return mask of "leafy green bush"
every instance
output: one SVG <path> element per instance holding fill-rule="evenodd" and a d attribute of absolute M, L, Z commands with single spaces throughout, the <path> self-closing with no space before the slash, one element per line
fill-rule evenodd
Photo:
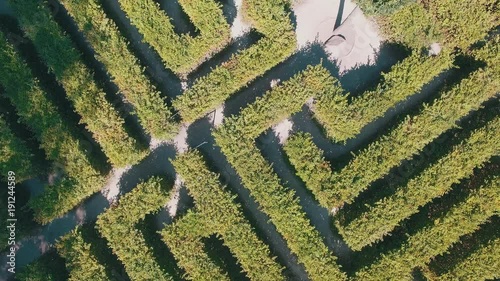
<path fill-rule="evenodd" d="M 387 111 L 398 103 L 421 90 L 425 85 L 429 83 L 438 75 L 442 72 L 452 67 L 453 63 L 453 56 L 447 53 L 443 53 L 436 57 L 430 57 L 426 55 L 422 55 L 418 52 L 413 52 L 415 53 L 400 63 L 392 67 L 391 71 L 383 74 L 383 79 L 376 89 L 365 93 L 361 96 L 353 99 L 348 105 L 347 95 L 340 95 L 335 92 L 320 96 L 317 101 L 314 109 L 315 117 L 322 124 L 326 131 L 328 136 L 336 141 L 344 141 L 354 137 L 361 132 L 362 128 L 371 122 L 383 116 Z"/>
<path fill-rule="evenodd" d="M 445 38 L 444 44 L 453 47 L 458 47 L 465 51 L 472 44 L 484 38 L 490 30 L 494 28 L 500 24 L 498 12 L 498 1 L 494 0 L 478 0 L 474 1 L 464 0 L 442 0 L 440 1 L 428 1 L 428 9 L 430 13 L 435 19 L 436 24 L 443 34 Z"/>
<path fill-rule="evenodd" d="M 415 2 L 415 0 L 358 0 L 353 1 L 358 5 L 364 13 L 377 16 L 383 15 L 387 15 L 393 13 L 402 7 L 403 7 L 409 3 Z"/>
<path fill-rule="evenodd" d="M 42 256 L 33 262 L 24 267 L 17 273 L 16 271 L 15 280 L 22 281 L 64 281 L 68 280 L 68 273 L 65 267 L 64 260 L 54 251 L 50 250 L 42 255 Z"/>
<path fill-rule="evenodd" d="M 496 118 L 484 127 L 476 131 L 462 143 L 454 147 L 452 151 L 425 170 L 419 175 L 411 180 L 405 185 L 398 188 L 395 194 L 368 206 L 368 209 L 346 225 L 341 222 L 342 219 L 336 218 L 336 224 L 340 233 L 346 242 L 352 249 L 356 250 L 380 240 L 403 220 L 413 214 L 417 213 L 420 207 L 426 204 L 435 198 L 439 197 L 451 190 L 453 184 L 459 183 L 461 179 L 467 178 L 473 174 L 475 168 L 479 167 L 491 157 L 500 153 L 500 141 L 497 137 L 500 133 L 500 118 Z"/>
<path fill-rule="evenodd" d="M 47 223 L 55 218 L 60 217 L 73 208 L 83 200 L 101 189 L 106 179 L 92 166 L 88 154 L 82 146 L 73 129 L 69 127 L 65 120 L 58 112 L 56 107 L 33 77 L 29 68 L 0 32 L 0 61 L 2 65 L 0 69 L 0 83 L 5 90 L 5 94 L 14 104 L 21 119 L 35 134 L 46 154 L 46 158 L 55 162 L 64 167 L 64 172 L 71 178 L 63 184 L 64 188 L 48 187 L 42 195 L 33 199 L 30 204 L 35 212 L 35 218 L 38 222 Z M 19 161 L 30 160 L 20 155 L 16 157 Z"/>
<path fill-rule="evenodd" d="M 130 0 L 118 0 L 120 6 L 130 19 L 131 23 L 135 26 L 144 37 L 144 41 L 151 45 L 158 53 L 164 62 L 167 68 L 169 68 L 179 75 L 186 75 L 212 55 L 224 47 L 230 41 L 230 28 L 226 21 L 221 9 L 221 5 L 213 0 L 179 0 L 179 3 L 187 14 L 192 22 L 200 32 L 200 35 L 194 38 L 186 34 L 180 36 L 175 33 L 173 26 L 169 19 L 159 7 L 157 2 L 150 0 L 142 0 L 138 1 Z"/>
<path fill-rule="evenodd" d="M 209 237 L 211 233 L 216 231 L 214 227 L 202 213 L 191 210 L 180 219 L 162 230 L 163 239 L 171 250 L 179 264 L 185 269 L 186 273 L 184 277 L 189 280 L 215 280 L 230 281 L 229 277 L 208 255 L 204 249 L 204 244 L 200 238 L 203 237 Z"/>
<path fill-rule="evenodd" d="M 322 150 L 317 147 L 314 143 L 311 135 L 306 133 L 299 133 L 290 137 L 283 147 L 288 159 L 296 171 L 296 174 L 305 182 L 306 186 L 313 194 L 322 207 L 330 208 L 331 202 L 335 202 L 337 199 L 334 192 L 332 192 L 334 183 L 332 181 L 332 171 L 328 162 L 324 159 Z"/>
<path fill-rule="evenodd" d="M 135 224 L 144 219 L 147 214 L 155 212 L 165 205 L 169 197 L 169 193 L 164 179 L 154 177 L 140 184 L 130 192 L 126 194 L 119 200 L 119 204 L 112 207 L 98 217 L 96 225 L 97 229 L 108 242 L 109 246 L 124 265 L 128 276 L 133 280 L 173 280 L 172 277 L 162 270 L 153 256 L 152 249 L 148 247 L 141 232 L 135 229 Z"/>
<path fill-rule="evenodd" d="M 27 36 L 33 43 L 39 55 L 66 91 L 67 98 L 73 103 L 76 111 L 82 117 L 81 122 L 86 124 L 87 128 L 100 145 L 112 164 L 121 167 L 137 162 L 145 156 L 147 152 L 139 147 L 137 141 L 128 135 L 124 126 L 124 121 L 112 106 L 105 98 L 105 94 L 94 81 L 92 74 L 83 62 L 80 55 L 67 35 L 66 36 L 51 15 L 49 10 L 36 0 L 18 1 L 10 0 L 10 5 L 16 13 L 21 27 Z"/>
<path fill-rule="evenodd" d="M 244 2 L 243 10 L 247 20 L 264 36 L 257 44 L 233 56 L 227 61 L 216 67 L 211 73 L 197 80 L 191 88 L 187 90 L 172 103 L 178 111 L 185 122 L 192 122 L 213 110 L 233 94 L 261 75 L 287 58 L 293 53 L 296 47 L 294 28 L 285 9 L 286 1 L 266 1 L 250 0 Z"/>
<path fill-rule="evenodd" d="M 324 162 L 321 156 L 322 152 L 309 140 L 299 137 L 296 142 L 289 150 L 293 158 L 289 160 L 295 165 L 300 177 L 310 186 L 318 201 L 326 208 L 339 208 L 345 203 L 351 203 L 357 195 L 368 187 L 370 183 L 384 176 L 394 167 L 398 165 L 404 160 L 411 157 L 444 132 L 456 126 L 457 121 L 471 112 L 480 108 L 484 102 L 494 97 L 500 87 L 500 80 L 494 78 L 496 74 L 494 69 L 487 67 L 473 73 L 450 90 L 444 93 L 430 105 L 425 105 L 419 114 L 407 117 L 395 128 L 385 135 L 381 137 L 356 155 L 342 170 L 332 173 L 331 177 L 326 177 L 325 172 L 331 171 L 328 164 Z M 307 148 L 298 150 L 299 145 Z M 314 167 L 325 167 L 318 170 Z"/>
<path fill-rule="evenodd" d="M 400 42 L 416 49 L 425 48 L 434 42 L 439 42 L 450 49 L 457 47 L 467 51 L 470 45 L 484 38 L 490 30 L 494 29 L 500 23 L 496 6 L 498 4 L 496 0 L 480 0 L 476 1 L 460 0 L 444 0 L 442 1 L 421 1 L 414 3 L 408 5 L 391 14 L 387 14 L 377 19 L 385 35 L 386 39 L 393 41 Z"/>
<path fill-rule="evenodd" d="M 26 143 L 14 135 L 1 115 L 0 117 L 0 144 L 1 148 L 0 153 L 0 169 L 1 177 L 5 179 L 9 178 L 8 172 L 12 170 L 15 174 L 16 182 L 19 182 L 37 175 L 38 169 L 34 164 L 34 158 Z"/>
<path fill-rule="evenodd" d="M 97 53 L 97 57 L 105 66 L 113 79 L 113 82 L 118 86 L 125 97 L 133 106 L 141 124 L 152 137 L 162 139 L 171 139 L 177 132 L 177 127 L 171 119 L 171 114 L 160 94 L 144 74 L 142 69 L 137 60 L 127 47 L 128 43 L 124 37 L 122 37 L 115 23 L 106 16 L 98 0 L 79 1 L 77 0 L 64 0 L 62 2 L 68 11 L 75 20 L 78 26 Z"/>
<path fill-rule="evenodd" d="M 258 203 L 264 212 L 269 215 L 271 221 L 286 241 L 292 253 L 296 255 L 299 263 L 303 264 L 311 279 L 324 280 L 344 280 L 346 276 L 336 263 L 336 258 L 329 251 L 315 228 L 311 226 L 310 222 L 295 196 L 294 192 L 282 186 L 279 179 L 254 143 L 254 138 L 274 124 L 294 113 L 299 112 L 303 103 L 309 98 L 324 92 L 324 88 L 332 85 L 324 82 L 334 80 L 322 66 L 311 67 L 306 71 L 277 87 L 241 111 L 238 116 L 227 118 L 222 126 L 214 132 L 214 136 L 222 151 L 241 178 L 243 185 L 250 190 L 252 196 Z"/>
<path fill-rule="evenodd" d="M 357 272 L 355 280 L 413 280 L 411 275 L 413 268 L 423 266 L 427 263 L 435 256 L 443 253 L 453 244 L 458 242 L 461 236 L 471 233 L 479 229 L 481 224 L 485 222 L 492 216 L 499 213 L 500 199 L 500 177 L 495 177 L 478 189 L 471 192 L 466 200 L 458 203 L 446 213 L 434 221 L 431 225 L 419 230 L 416 234 L 409 236 L 407 240 L 399 248 L 383 254 L 372 264 L 363 268 Z"/>
<path fill-rule="evenodd" d="M 435 278 L 436 281 L 445 280 L 493 280 L 500 277 L 500 274 L 498 270 L 498 264 L 500 260 L 500 237 L 489 241 L 477 250 L 473 252 L 466 258 L 445 273 Z"/>
<path fill-rule="evenodd" d="M 82 236 L 80 227 L 61 238 L 56 245 L 58 253 L 66 260 L 66 266 L 70 274 L 69 281 L 87 280 L 104 281 L 112 280 L 106 274 L 105 267 L 97 261 L 96 257 L 91 252 L 91 244 L 85 242 Z"/>
<path fill-rule="evenodd" d="M 195 200 L 196 209 L 201 213 L 200 219 L 210 222 L 212 228 L 224 238 L 224 242 L 235 256 L 250 279 L 255 280 L 282 280 L 281 268 L 271 256 L 268 246 L 258 239 L 249 223 L 245 218 L 239 206 L 234 202 L 231 194 L 223 189 L 218 180 L 218 175 L 209 171 L 200 154 L 194 151 L 185 153 L 177 157 L 172 163 L 185 182 L 190 194 Z M 166 244 L 170 245 L 169 241 L 177 245 L 185 241 L 181 238 L 188 235 L 184 230 L 184 235 L 179 236 L 177 233 L 181 231 L 177 225 L 177 232 L 165 229 Z M 187 272 L 193 281 L 205 276 L 202 272 L 195 274 L 190 274 L 191 271 L 198 271 L 204 267 L 193 264 Z M 175 255 L 184 261 L 186 252 Z M 189 264 L 189 260 L 182 263 Z"/>
<path fill-rule="evenodd" d="M 385 37 L 388 41 L 392 41 L 404 44 L 414 49 L 419 50 L 427 47 L 434 42 L 440 42 L 443 37 L 441 30 L 437 27 L 431 14 L 426 10 L 422 4 L 418 3 L 412 3 L 402 8 L 398 11 L 390 15 L 380 18 L 378 22 Z"/>

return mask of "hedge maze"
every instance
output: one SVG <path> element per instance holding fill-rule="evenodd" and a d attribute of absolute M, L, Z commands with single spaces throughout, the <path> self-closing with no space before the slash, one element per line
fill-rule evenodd
<path fill-rule="evenodd" d="M 406 56 L 385 71 L 379 71 L 379 82 L 358 92 L 345 90 L 344 77 L 332 70 L 325 54 L 322 62 L 298 67 L 293 59 L 309 51 L 297 50 L 293 3 L 287 0 L 244 0 L 240 12 L 258 35 L 257 42 L 230 54 L 224 62 L 213 66 L 212 56 L 227 52 L 236 41 L 231 35 L 231 23 L 224 9 L 228 4 L 213 0 L 183 0 L 175 1 L 196 32 L 178 34 L 175 21 L 157 0 L 118 0 L 112 5 L 101 0 L 10 1 L 16 28 L 0 23 L 0 94 L 12 105 L 13 111 L 0 114 L 1 176 L 15 170 L 18 181 L 55 174 L 56 167 L 63 170 L 26 206 L 33 211 L 33 221 L 47 226 L 84 205 L 110 181 L 116 169 L 136 169 L 157 153 L 156 140 L 169 149 L 178 144 L 182 129 L 188 128 L 187 148 L 160 160 L 176 176 L 161 174 L 133 180 L 135 186 L 119 195 L 102 214 L 60 237 L 51 251 L 24 268 L 15 278 L 22 280 L 410 280 L 483 280 L 500 278 L 498 224 L 500 205 L 499 152 L 500 122 L 498 100 L 500 85 L 498 20 L 494 0 L 474 1 L 356 1 L 363 12 L 377 22 L 388 41 L 404 47 Z M 141 36 L 142 44 L 160 59 L 165 71 L 188 85 L 180 95 L 165 92 L 146 70 L 148 65 L 125 28 L 135 29 Z M 291 134 L 275 145 L 284 164 L 275 163 L 261 140 L 285 120 L 296 120 L 305 114 L 310 130 L 294 123 Z M 293 71 L 292 77 L 266 87 L 242 105 L 232 106 L 262 76 L 269 77 L 271 69 L 283 66 Z M 190 137 L 195 129 L 205 125 L 207 116 L 222 105 L 234 107 L 220 125 L 211 126 L 202 138 Z M 167 220 L 159 219 L 181 188 L 185 189 L 192 204 Z M 317 224 L 317 214 L 306 205 L 307 200 L 325 213 L 331 239 Z M 428 54 L 430 43 L 440 43 L 440 54 Z M 47 81 L 55 82 L 65 94 L 61 98 Z M 230 168 L 230 180 L 224 179 L 220 164 Z M 17 125 L 25 126 L 32 135 L 26 136 L 16 131 Z M 119 9 L 129 20 L 121 23 L 113 9 Z M 198 79 L 190 77 L 201 68 L 210 70 Z M 44 152 L 45 162 L 35 159 L 36 149 Z M 87 46 L 99 67 L 89 62 Z M 24 41 L 16 42 L 10 34 L 18 33 Z M 216 241 L 217 250 L 210 249 L 208 240 Z M 398 113 L 380 123 L 392 110 Z M 47 75 L 34 68 L 42 64 Z M 89 149 L 87 135 L 97 151 Z M 37 55 L 27 57 L 27 48 Z M 283 169 L 294 178 L 285 178 Z M 478 15 L 475 21 L 467 11 Z"/>

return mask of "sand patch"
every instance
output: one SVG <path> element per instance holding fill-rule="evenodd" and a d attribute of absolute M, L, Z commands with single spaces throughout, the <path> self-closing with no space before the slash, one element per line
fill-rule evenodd
<path fill-rule="evenodd" d="M 251 26 L 244 20 L 242 12 L 242 0 L 234 0 L 234 4 L 235 4 L 237 10 L 237 14 L 231 26 L 231 38 L 235 39 L 244 35 L 245 34 L 250 31 Z"/>
<path fill-rule="evenodd" d="M 131 166 L 128 166 L 124 168 L 114 168 L 110 173 L 110 175 L 105 186 L 104 187 L 101 191 L 101 192 L 106 198 L 110 204 L 116 201 L 120 192 L 120 188 L 119 184 L 120 180 L 124 173 L 130 170 Z"/>
<path fill-rule="evenodd" d="M 284 120 L 278 124 L 273 126 L 272 129 L 274 133 L 279 140 L 279 144 L 284 144 L 289 137 L 291 131 L 293 127 L 293 123 L 290 119 L 286 119 Z"/>

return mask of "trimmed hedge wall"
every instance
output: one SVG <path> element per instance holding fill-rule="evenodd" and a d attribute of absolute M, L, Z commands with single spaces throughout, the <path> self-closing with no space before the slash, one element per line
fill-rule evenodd
<path fill-rule="evenodd" d="M 492 216 L 499 213 L 500 199 L 500 177 L 494 177 L 479 188 L 471 193 L 465 201 L 458 203 L 441 217 L 435 220 L 433 224 L 420 230 L 415 234 L 410 236 L 398 249 L 389 252 L 382 255 L 372 264 L 356 272 L 355 280 L 412 280 L 412 272 L 413 268 L 423 266 L 435 256 L 443 253 L 453 244 L 458 242 L 461 236 L 471 233 L 479 229 L 481 224 L 485 222 Z"/>
<path fill-rule="evenodd" d="M 129 277 L 133 280 L 173 280 L 172 276 L 163 271 L 155 260 L 151 248 L 147 246 L 144 238 L 141 232 L 135 229 L 135 224 L 144 219 L 147 214 L 152 213 L 160 209 L 168 200 L 170 196 L 164 180 L 160 178 L 154 177 L 136 186 L 131 192 L 124 195 L 119 201 L 118 205 L 113 206 L 98 217 L 96 225 L 97 229 L 108 242 L 109 246 L 123 264 Z"/>
<path fill-rule="evenodd" d="M 96 257 L 92 254 L 90 249 L 92 245 L 84 241 L 81 233 L 81 229 L 77 228 L 68 234 L 64 236 L 57 242 L 56 247 L 58 252 L 66 261 L 66 266 L 70 274 L 69 281 L 89 280 L 98 281 L 103 281 L 114 280 L 107 275 L 105 267 L 97 261 Z"/>
<path fill-rule="evenodd" d="M 247 21 L 253 24 L 256 29 L 265 36 L 255 45 L 233 56 L 227 61 L 218 66 L 209 74 L 197 80 L 191 88 L 187 90 L 173 102 L 174 107 L 179 111 L 184 121 L 190 123 L 202 117 L 216 108 L 234 93 L 241 89 L 273 67 L 292 55 L 296 47 L 296 40 L 293 26 L 285 9 L 289 1 L 269 1 L 249 0 L 243 2 L 243 12 Z"/>
<path fill-rule="evenodd" d="M 340 233 L 346 242 L 352 249 L 356 250 L 380 240 L 399 224 L 404 219 L 418 212 L 420 207 L 450 191 L 453 185 L 472 175 L 475 168 L 480 167 L 493 156 L 500 154 L 500 141 L 497 137 L 500 133 L 500 118 L 496 118 L 484 127 L 476 131 L 459 145 L 455 146 L 451 152 L 440 159 L 434 164 L 430 166 L 419 175 L 411 180 L 404 186 L 399 187 L 395 194 L 381 200 L 369 206 L 367 211 L 362 213 L 348 224 L 344 225 L 338 217 L 335 221 Z"/>
<path fill-rule="evenodd" d="M 115 84 L 119 87 L 121 92 L 129 103 L 133 105 L 141 125 L 153 137 L 159 139 L 170 139 L 178 132 L 178 127 L 171 118 L 171 113 L 157 89 L 151 83 L 143 72 L 143 69 L 128 48 L 128 43 L 125 38 L 121 35 L 115 23 L 107 17 L 102 8 L 99 1 L 95 0 L 63 0 L 62 2 L 71 15 L 75 20 L 78 26 L 85 36 L 96 52 L 96 56 L 106 67 Z"/>
<path fill-rule="evenodd" d="M 310 67 L 303 73 L 298 75 L 274 89 L 241 111 L 239 115 L 227 118 L 222 126 L 214 132 L 214 136 L 223 153 L 239 175 L 245 187 L 249 189 L 253 198 L 258 202 L 263 211 L 268 214 L 272 222 L 286 241 L 292 253 L 297 256 L 299 263 L 303 264 L 310 278 L 314 280 L 344 280 L 346 277 L 337 264 L 335 256 L 330 253 L 316 229 L 311 225 L 294 192 L 282 186 L 279 179 L 254 143 L 254 138 L 272 125 L 294 113 L 299 112 L 302 106 L 301 100 L 305 103 L 308 98 L 322 93 L 327 81 L 334 80 L 327 71 L 320 66 Z"/>
<path fill-rule="evenodd" d="M 130 0 L 118 0 L 122 9 L 127 15 L 132 23 L 144 37 L 144 41 L 151 45 L 158 53 L 167 67 L 179 75 L 185 76 L 213 54 L 223 48 L 230 41 L 230 28 L 222 12 L 221 5 L 213 0 L 178 0 L 179 3 L 188 15 L 191 21 L 196 27 L 200 31 L 200 35 L 194 38 L 188 35 L 184 34 L 180 36 L 174 32 L 174 28 L 170 20 L 160 8 L 157 2 L 150 0 L 142 0 L 138 1 Z"/>
<path fill-rule="evenodd" d="M 415 2 L 415 0 L 358 0 L 353 1 L 360 7 L 363 12 L 369 15 L 376 15 L 374 16 L 387 15 L 393 13 L 405 5 Z"/>
<path fill-rule="evenodd" d="M 329 137 L 336 141 L 342 142 L 354 137 L 360 133 L 363 127 L 377 119 L 384 116 L 387 111 L 398 103 L 403 101 L 412 95 L 418 93 L 425 85 L 430 83 L 437 76 L 444 71 L 450 69 L 453 65 L 453 56 L 447 53 L 443 53 L 436 57 L 430 57 L 425 54 L 423 55 L 415 51 L 412 55 L 400 63 L 392 67 L 391 71 L 383 74 L 382 81 L 375 90 L 364 93 L 362 96 L 355 98 L 349 103 L 346 95 L 339 95 L 333 91 L 331 94 L 321 96 L 317 101 L 314 108 L 315 117 L 324 127 Z"/>
<path fill-rule="evenodd" d="M 37 80 L 33 78 L 30 69 L 13 48 L 5 39 L 2 33 L 0 33 L 0 61 L 2 65 L 0 69 L 0 84 L 5 88 L 5 94 L 15 106 L 21 119 L 35 134 L 46 154 L 46 158 L 55 162 L 64 167 L 64 172 L 71 178 L 62 183 L 60 188 L 56 186 L 47 186 L 45 192 L 31 201 L 30 206 L 35 210 L 35 219 L 41 223 L 47 223 L 54 219 L 62 216 L 86 198 L 98 191 L 104 186 L 105 178 L 99 171 L 92 166 L 88 154 L 82 146 L 73 129 L 68 126 L 64 119 L 58 112 L 57 108 L 40 87 Z M 17 156 L 17 159 L 30 159 L 25 157 Z"/>
<path fill-rule="evenodd" d="M 436 281 L 447 280 L 493 280 L 496 278 L 500 278 L 500 238 L 496 238 L 487 242 L 487 243 L 483 245 L 477 250 L 473 252 L 466 258 L 445 273 L 435 278 Z"/>
<path fill-rule="evenodd" d="M 82 117 L 81 122 L 86 124 L 87 129 L 91 132 L 113 165 L 120 167 L 136 163 L 146 155 L 147 151 L 140 148 L 136 140 L 130 137 L 127 133 L 124 126 L 124 120 L 105 98 L 105 94 L 94 81 L 92 73 L 84 64 L 80 54 L 75 48 L 69 37 L 61 29 L 51 15 L 49 10 L 36 0 L 17 1 L 9 0 L 10 5 L 16 13 L 21 27 L 27 36 L 33 43 L 39 55 L 66 91 L 67 97 L 73 104 L 77 113 Z"/>
<path fill-rule="evenodd" d="M 16 137 L 8 126 L 2 116 L 0 116 L 0 148 L 1 146 L 0 155 L 0 167 L 1 177 L 6 180 L 9 176 L 7 172 L 12 171 L 15 173 L 16 183 L 30 178 L 37 175 L 39 169 L 34 166 L 34 157 L 24 141 Z"/>
<path fill-rule="evenodd" d="M 284 148 L 290 156 L 290 160 L 297 170 L 299 175 L 306 183 L 322 206 L 329 209 L 341 207 L 345 203 L 351 203 L 357 195 L 368 187 L 370 183 L 384 176 L 394 167 L 417 153 L 433 140 L 444 132 L 456 126 L 457 121 L 471 112 L 480 108 L 484 102 L 496 96 L 497 92 L 500 87 L 500 80 L 495 79 L 495 69 L 487 67 L 477 71 L 450 90 L 444 93 L 430 105 L 425 105 L 419 114 L 413 116 L 409 116 L 395 128 L 358 153 L 342 170 L 332 173 L 328 163 L 323 160 L 323 152 L 316 147 L 308 135 L 301 135 L 292 138 Z"/>
<path fill-rule="evenodd" d="M 179 156 L 172 162 L 177 171 L 184 180 L 190 194 L 195 200 L 196 209 L 200 211 L 203 219 L 210 222 L 217 233 L 223 237 L 224 243 L 236 257 L 249 278 L 253 280 L 283 280 L 281 273 L 282 269 L 280 265 L 276 263 L 275 258 L 271 256 L 268 246 L 258 239 L 253 230 L 250 224 L 245 218 L 239 206 L 234 202 L 231 194 L 223 189 L 219 184 L 218 175 L 209 171 L 204 161 L 198 152 L 192 151 Z M 198 280 L 192 276 L 194 280 Z"/>

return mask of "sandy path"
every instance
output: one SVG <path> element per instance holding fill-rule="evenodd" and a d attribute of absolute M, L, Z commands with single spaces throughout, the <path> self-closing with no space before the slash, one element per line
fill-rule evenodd
<path fill-rule="evenodd" d="M 299 49 L 304 47 L 312 43 L 317 43 L 322 45 L 332 61 L 336 61 L 340 69 L 340 72 L 344 72 L 358 65 L 369 64 L 373 63 L 376 54 L 379 50 L 381 41 L 376 25 L 365 17 L 359 8 L 350 0 L 346 0 L 343 6 L 342 18 L 340 27 L 334 30 L 338 15 L 341 1 L 339 0 L 306 0 L 298 3 L 293 6 L 293 10 L 296 16 L 297 22 L 296 34 Z"/>

